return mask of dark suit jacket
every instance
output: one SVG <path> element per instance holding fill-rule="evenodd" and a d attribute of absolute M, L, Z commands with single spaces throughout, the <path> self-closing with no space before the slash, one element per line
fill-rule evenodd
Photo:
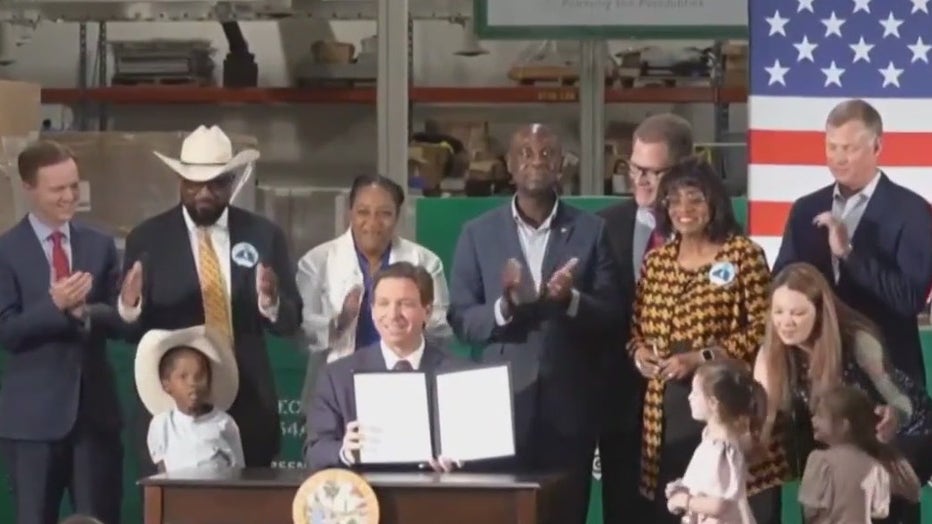
<path fill-rule="evenodd" d="M 295 334 L 301 319 L 301 302 L 293 277 L 295 271 L 282 229 L 265 218 L 235 207 L 229 207 L 228 222 L 231 247 L 243 241 L 249 243 L 259 252 L 259 260 L 272 268 L 278 277 L 280 305 L 277 321 L 272 323 L 259 313 L 255 267 L 248 268 L 231 261 L 231 309 L 236 359 L 240 376 L 238 396 L 229 412 L 240 428 L 247 466 L 266 465 L 278 454 L 280 443 L 280 425 L 277 406 L 277 396 L 264 336 L 266 329 L 282 337 Z M 123 270 L 127 270 L 139 259 L 143 265 L 143 294 L 141 315 L 134 325 L 133 343 L 150 329 L 178 329 L 204 323 L 203 305 L 195 260 L 181 205 L 138 224 L 127 237 Z M 143 442 L 149 417 L 143 408 L 140 419 Z"/>
<path fill-rule="evenodd" d="M 645 380 L 637 371 L 625 350 L 630 334 L 630 325 L 636 285 L 634 277 L 634 235 L 638 207 L 635 199 L 627 199 L 600 210 L 597 214 L 604 219 L 607 241 L 616 269 L 619 285 L 619 318 L 613 335 L 607 338 L 600 367 L 603 388 L 601 404 L 604 410 L 603 415 L 604 430 L 611 431 L 638 427 Z"/>
<path fill-rule="evenodd" d="M 0 438 L 23 440 L 50 441 L 62 439 L 71 431 L 79 417 L 97 431 L 118 431 L 121 425 L 120 409 L 115 387 L 114 373 L 107 360 L 106 341 L 121 324 L 112 306 L 116 300 L 119 265 L 113 238 L 75 221 L 70 222 L 71 269 L 90 273 L 95 281 L 87 299 L 90 316 L 88 322 L 81 322 L 54 306 L 49 292 L 51 272 L 43 247 L 28 220 L 24 219 L 0 237 L 0 344 L 7 352 L 0 388 Z"/>
<path fill-rule="evenodd" d="M 388 371 L 379 344 L 377 343 L 360 349 L 345 357 L 328 364 L 323 370 L 316 383 L 315 393 L 307 413 L 308 439 L 305 448 L 305 466 L 314 471 L 332 467 L 345 467 L 340 460 L 339 453 L 345 433 L 346 424 L 356 420 L 353 375 L 356 372 Z M 467 368 L 468 362 L 431 345 L 426 345 L 419 369 L 427 373 Z"/>
<path fill-rule="evenodd" d="M 502 327 L 496 324 L 494 306 L 502 291 L 502 272 L 509 257 L 521 261 L 525 269 L 522 282 L 529 286 L 533 283 L 520 243 L 510 204 L 489 211 L 465 224 L 457 243 L 451 277 L 451 301 L 448 317 L 453 330 L 460 339 L 475 346 L 483 347 L 482 360 L 487 363 L 510 362 L 514 391 L 517 453 L 526 457 L 533 439 L 532 428 L 546 428 L 556 437 L 594 441 L 598 411 L 595 406 L 601 350 L 606 336 L 611 336 L 611 327 L 620 321 L 617 277 L 606 239 L 602 219 L 561 202 L 554 219 L 542 267 L 542 279 L 545 283 L 557 269 L 575 256 L 579 260 L 574 276 L 574 287 L 581 295 L 576 317 L 569 317 L 566 306 L 538 302 L 518 307 L 510 322 Z M 555 454 L 579 451 L 558 449 Z"/>
<path fill-rule="evenodd" d="M 820 213 L 831 210 L 834 185 L 825 187 L 796 201 L 791 209 L 779 253 L 773 269 L 775 274 L 792 262 L 807 262 L 817 267 L 834 287 L 840 299 L 869 318 L 880 328 L 891 362 L 921 384 L 925 384 L 922 354 L 916 316 L 926 308 L 926 301 L 932 282 L 932 210 L 921 196 L 893 182 L 883 173 L 851 240 L 852 251 L 848 258 L 840 263 L 840 280 L 835 283 L 826 230 L 813 225 L 812 219 Z"/>

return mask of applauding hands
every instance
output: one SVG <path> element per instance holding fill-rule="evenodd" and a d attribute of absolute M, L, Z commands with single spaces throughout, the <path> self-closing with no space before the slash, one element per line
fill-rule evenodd
<path fill-rule="evenodd" d="M 502 274 L 502 305 L 504 317 L 509 318 L 515 307 L 524 304 L 540 300 L 566 304 L 571 300 L 574 278 L 574 272 L 579 262 L 578 258 L 573 257 L 553 273 L 547 281 L 541 283 L 540 289 L 535 293 L 528 293 L 528 287 L 523 285 L 523 265 L 515 258 L 508 258 Z"/>
<path fill-rule="evenodd" d="M 56 307 L 62 311 L 67 312 L 77 318 L 81 318 L 84 312 L 87 297 L 91 290 L 93 285 L 93 279 L 92 275 L 86 272 L 76 272 L 55 282 L 50 287 L 49 292 L 52 300 Z"/>

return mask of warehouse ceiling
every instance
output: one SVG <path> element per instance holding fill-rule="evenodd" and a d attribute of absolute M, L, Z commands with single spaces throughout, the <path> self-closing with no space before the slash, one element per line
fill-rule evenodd
<path fill-rule="evenodd" d="M 139 1 L 117 0 L 0 0 L 0 20 L 28 24 L 44 21 L 77 22 L 110 21 L 159 21 L 262 20 L 297 17 L 330 20 L 375 20 L 377 16 L 377 0 L 241 0 L 220 2 L 183 0 L 155 0 Z M 472 17 L 472 0 L 408 0 L 412 18 L 422 20 L 450 20 Z"/>

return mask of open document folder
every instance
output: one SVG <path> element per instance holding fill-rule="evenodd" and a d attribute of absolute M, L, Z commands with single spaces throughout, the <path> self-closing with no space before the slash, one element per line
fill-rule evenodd
<path fill-rule="evenodd" d="M 353 375 L 356 411 L 364 439 L 360 455 L 361 464 L 421 464 L 438 455 L 463 462 L 513 456 L 515 452 L 512 390 L 509 367 L 504 365 L 430 374 L 419 372 L 359 372 Z"/>

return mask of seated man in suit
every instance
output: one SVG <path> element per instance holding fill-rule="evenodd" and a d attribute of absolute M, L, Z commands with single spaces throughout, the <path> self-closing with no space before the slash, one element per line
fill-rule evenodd
<path fill-rule="evenodd" d="M 925 385 L 924 368 L 916 315 L 925 309 L 932 278 L 932 211 L 923 197 L 891 180 L 878 166 L 883 127 L 880 113 L 866 101 L 854 99 L 841 102 L 828 115 L 826 123 L 826 161 L 835 182 L 798 199 L 790 210 L 778 255 L 773 270 L 775 274 L 793 262 L 807 262 L 819 268 L 841 299 L 877 324 L 894 367 L 903 370 L 918 384 Z"/>
<path fill-rule="evenodd" d="M 307 467 L 314 471 L 332 467 L 354 467 L 358 465 L 359 451 L 365 444 L 365 436 L 356 417 L 353 380 L 354 371 L 404 371 L 421 370 L 428 372 L 456 369 L 467 366 L 466 362 L 438 348 L 426 344 L 424 336 L 425 324 L 430 317 L 434 296 L 432 276 L 424 269 L 407 262 L 396 262 L 377 272 L 373 281 L 372 317 L 381 341 L 359 349 L 347 356 L 328 364 L 317 381 L 312 403 L 307 410 L 308 441 L 305 450 L 305 460 Z M 457 461 L 442 457 L 431 460 L 430 467 L 437 471 L 450 471 L 460 466 Z"/>
<path fill-rule="evenodd" d="M 592 460 L 598 430 L 600 349 L 617 324 L 624 321 L 615 268 L 605 235 L 603 219 L 560 201 L 557 191 L 562 167 L 562 149 L 558 135 L 544 125 L 534 124 L 520 129 L 511 140 L 507 163 L 517 190 L 513 200 L 466 223 L 459 238 L 452 267 L 451 284 L 450 325 L 461 340 L 483 348 L 482 361 L 489 364 L 509 363 L 515 392 L 514 411 L 518 468 L 534 471 L 561 471 L 569 475 L 561 506 L 566 513 L 558 521 L 565 524 L 586 522 Z"/>

